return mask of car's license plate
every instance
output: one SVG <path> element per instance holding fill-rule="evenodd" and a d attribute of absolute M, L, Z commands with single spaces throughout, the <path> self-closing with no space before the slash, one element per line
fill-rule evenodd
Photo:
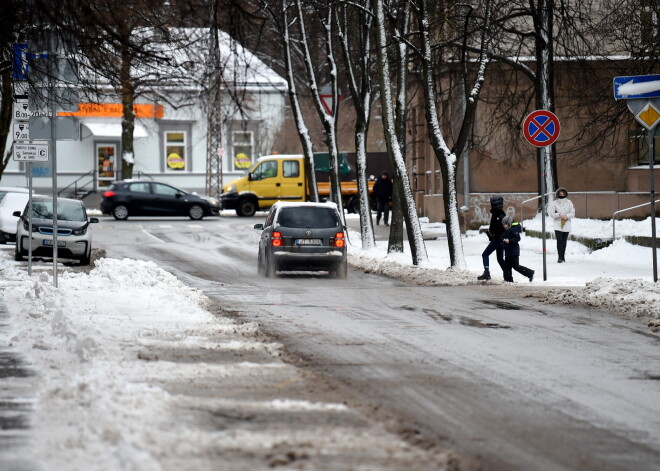
<path fill-rule="evenodd" d="M 321 245 L 322 242 L 321 239 L 296 239 L 295 242 L 296 245 Z"/>
<path fill-rule="evenodd" d="M 42 239 L 42 245 L 47 246 L 53 246 L 53 240 L 48 239 L 44 239 L 43 241 Z M 66 246 L 66 242 L 64 241 L 58 240 L 58 247 L 64 247 Z"/>

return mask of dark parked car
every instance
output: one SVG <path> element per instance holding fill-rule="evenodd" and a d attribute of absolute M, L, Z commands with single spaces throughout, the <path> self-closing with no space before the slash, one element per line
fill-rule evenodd
<path fill-rule="evenodd" d="M 253 228 L 262 230 L 258 255 L 258 273 L 273 278 L 277 271 L 328 271 L 332 277 L 344 279 L 347 275 L 347 254 L 345 229 L 342 225 L 340 216 L 335 203 L 309 203 L 277 202 L 269 211 L 264 224 L 256 224 Z"/>
<path fill-rule="evenodd" d="M 102 195 L 103 197 L 100 208 L 103 213 L 113 215 L 115 219 L 124 220 L 131 216 L 186 216 L 194 220 L 200 220 L 206 216 L 219 215 L 219 206 L 217 200 L 213 198 L 193 194 L 165 183 L 148 180 L 126 180 L 113 183 Z"/>
<path fill-rule="evenodd" d="M 89 227 L 89 223 L 99 223 L 97 218 L 88 218 L 84 204 L 79 200 L 57 198 L 57 232 L 58 258 L 77 259 L 83 265 L 90 265 L 92 246 L 92 234 Z M 41 197 L 33 197 L 31 214 L 32 232 L 29 231 L 28 206 L 27 204 L 23 212 L 15 211 L 14 216 L 19 217 L 16 234 L 15 260 L 20 261 L 29 254 L 29 238 L 32 237 L 32 252 L 34 257 L 52 257 L 54 241 L 53 218 L 53 198 L 43 196 Z"/>

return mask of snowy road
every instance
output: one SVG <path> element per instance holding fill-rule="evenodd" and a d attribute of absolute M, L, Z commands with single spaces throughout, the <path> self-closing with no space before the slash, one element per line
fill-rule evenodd
<path fill-rule="evenodd" d="M 427 445 L 439 444 L 474 458 L 487 469 L 525 469 L 548 470 L 573 469 L 658 469 L 660 458 L 660 337 L 642 329 L 640 325 L 597 311 L 583 311 L 560 306 L 549 306 L 484 287 L 422 287 L 350 270 L 348 281 L 330 280 L 323 276 L 284 276 L 271 280 L 256 276 L 256 244 L 259 233 L 251 228 L 260 218 L 221 217 L 201 221 L 132 219 L 123 223 L 104 218 L 95 233 L 96 245 L 105 249 L 108 256 L 152 260 L 248 321 L 255 321 L 308 364 L 344 388 L 348 399 L 381 419 L 394 419 L 403 435 Z"/>

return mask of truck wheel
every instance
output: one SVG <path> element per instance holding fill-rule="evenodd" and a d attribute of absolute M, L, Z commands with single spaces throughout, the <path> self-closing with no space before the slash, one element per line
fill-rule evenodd
<path fill-rule="evenodd" d="M 359 197 L 354 197 L 349 200 L 345 206 L 349 213 L 356 214 L 358 214 L 360 209 L 360 204 Z"/>
<path fill-rule="evenodd" d="M 256 212 L 258 208 L 255 200 L 251 198 L 245 198 L 240 200 L 236 209 L 237 215 L 243 217 L 252 217 Z"/>

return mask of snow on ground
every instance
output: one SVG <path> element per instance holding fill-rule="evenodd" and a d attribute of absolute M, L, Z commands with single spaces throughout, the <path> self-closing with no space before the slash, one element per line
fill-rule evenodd
<path fill-rule="evenodd" d="M 68 271 L 63 268 L 55 288 L 47 267 L 36 265 L 33 277 L 27 276 L 25 264 L 15 263 L 9 250 L 0 250 L 0 293 L 10 316 L 0 340 L 10 339 L 7 347 L 27 360 L 27 367 L 35 373 L 33 405 L 30 446 L 0 446 L 0 468 L 46 470 L 153 471 L 183 469 L 268 469 L 302 459 L 307 469 L 444 469 L 449 456 L 439 452 L 431 454 L 410 445 L 324 393 L 320 386 L 307 385 L 308 378 L 296 367 L 281 361 L 281 345 L 264 340 L 256 323 L 240 323 L 209 311 L 210 300 L 152 262 L 100 258 L 89 273 Z"/>
<path fill-rule="evenodd" d="M 565 264 L 557 264 L 556 241 L 549 237 L 546 241 L 546 261 L 547 281 L 543 280 L 543 240 L 523 235 L 520 245 L 521 249 L 520 263 L 536 271 L 531 286 L 535 288 L 548 287 L 554 288 L 543 294 L 542 301 L 550 303 L 583 304 L 610 310 L 625 318 L 638 319 L 655 331 L 660 331 L 660 284 L 653 281 L 652 249 L 631 244 L 619 238 L 610 246 L 593 252 L 578 242 L 568 241 Z M 413 266 L 407 243 L 403 254 L 387 254 L 387 241 L 377 241 L 377 247 L 365 252 L 359 247 L 360 235 L 351 230 L 350 262 L 352 266 L 367 271 L 401 279 L 407 279 L 423 285 L 447 285 L 498 284 L 504 291 L 510 288 L 504 281 L 493 253 L 490 258 L 491 282 L 480 282 L 475 278 L 484 271 L 481 253 L 488 243 L 486 235 L 471 230 L 462 238 L 467 270 L 448 269 L 450 262 L 444 223 L 422 223 L 429 260 L 425 266 Z M 573 219 L 573 235 L 591 238 L 612 238 L 612 221 Z M 651 221 L 649 217 L 645 221 L 617 220 L 616 232 L 618 238 L 626 235 L 651 236 Z M 534 219 L 523 221 L 525 229 L 541 230 L 541 215 Z M 527 279 L 514 272 L 514 282 L 530 285 Z M 551 230 L 552 220 L 546 218 L 546 229 Z M 660 218 L 656 225 L 660 231 Z M 350 214 L 349 219 L 358 217 Z"/>

